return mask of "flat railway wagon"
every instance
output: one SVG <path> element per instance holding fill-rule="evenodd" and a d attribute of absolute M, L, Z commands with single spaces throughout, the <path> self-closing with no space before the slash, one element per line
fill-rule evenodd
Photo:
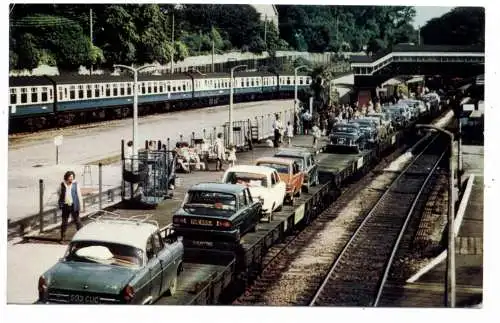
<path fill-rule="evenodd" d="M 155 305 L 197 305 L 226 304 L 242 293 L 256 278 L 269 261 L 266 256 L 270 247 L 283 241 L 286 236 L 298 231 L 309 225 L 317 216 L 333 203 L 340 194 L 343 186 L 364 176 L 379 160 L 399 147 L 406 143 L 414 143 L 420 138 L 412 128 L 414 124 L 389 136 L 375 148 L 354 154 L 337 154 L 321 153 L 317 156 L 319 171 L 320 185 L 311 188 L 309 193 L 303 193 L 293 206 L 284 206 L 280 212 L 274 213 L 274 219 L 269 223 L 260 223 L 256 232 L 244 234 L 239 244 L 217 243 L 210 241 L 183 241 L 185 249 L 184 260 L 184 270 L 180 275 L 176 295 L 162 298 Z M 427 115 L 417 121 L 421 122 L 428 122 L 441 113 L 437 111 L 432 115 Z"/>
<path fill-rule="evenodd" d="M 130 117 L 133 112 L 133 77 L 125 71 L 119 75 L 73 75 L 69 74 L 54 76 L 22 76 L 9 78 L 9 133 L 15 133 L 57 127 Z M 138 77 L 138 91 L 139 115 L 143 115 L 228 104 L 230 91 L 230 73 L 211 73 L 205 74 L 189 72 L 177 74 L 151 74 L 141 73 Z M 234 102 L 292 98 L 294 94 L 294 75 L 289 73 L 251 72 L 235 72 L 234 77 Z M 304 73 L 299 73 L 297 79 L 299 95 L 303 97 L 303 91 L 311 85 L 311 77 Z"/>

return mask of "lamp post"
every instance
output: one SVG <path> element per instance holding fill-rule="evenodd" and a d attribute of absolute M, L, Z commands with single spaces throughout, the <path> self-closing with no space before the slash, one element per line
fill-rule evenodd
<path fill-rule="evenodd" d="M 230 95 L 229 116 L 229 145 L 233 145 L 233 130 L 232 132 L 233 126 L 233 115 L 232 117 L 233 109 L 233 102 L 234 82 L 234 72 L 236 69 L 243 68 L 247 69 L 247 65 L 239 65 L 232 68 L 231 69 L 231 73 L 230 78 L 231 76 L 230 87 Z"/>
<path fill-rule="evenodd" d="M 455 307 L 456 290 L 455 271 L 455 243 L 454 220 L 454 204 L 453 183 L 454 179 L 453 172 L 453 143 L 454 137 L 452 133 L 441 128 L 431 125 L 416 124 L 416 128 L 420 128 L 431 129 L 447 135 L 450 139 L 449 154 L 449 175 L 448 198 L 448 239 L 447 262 L 446 297 L 446 306 L 453 308 Z"/>
<path fill-rule="evenodd" d="M 294 71 L 294 113 L 296 113 L 297 109 L 298 94 L 298 90 L 297 75 L 298 71 L 302 69 L 308 68 L 309 67 L 305 65 L 301 65 L 301 66 L 295 68 Z"/>
<path fill-rule="evenodd" d="M 143 66 L 139 68 L 134 68 L 130 66 L 115 64 L 113 68 L 120 68 L 129 70 L 134 73 L 134 89 L 133 94 L 134 92 L 133 111 L 133 145 L 132 151 L 133 151 L 132 155 L 137 157 L 138 143 L 138 72 L 142 70 L 147 68 L 156 67 L 155 65 L 149 65 Z"/>

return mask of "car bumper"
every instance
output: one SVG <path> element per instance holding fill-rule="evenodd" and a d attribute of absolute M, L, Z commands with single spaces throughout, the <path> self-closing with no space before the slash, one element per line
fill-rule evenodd
<path fill-rule="evenodd" d="M 216 230 L 195 228 L 178 226 L 174 225 L 175 232 L 179 236 L 183 236 L 183 239 L 192 240 L 215 241 L 238 241 L 240 238 L 240 233 L 239 229 L 227 230 Z"/>

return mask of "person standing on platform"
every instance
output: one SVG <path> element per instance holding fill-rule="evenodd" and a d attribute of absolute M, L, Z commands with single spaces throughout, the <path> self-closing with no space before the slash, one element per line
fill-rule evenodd
<path fill-rule="evenodd" d="M 83 201 L 79 185 L 75 180 L 75 173 L 72 171 L 67 171 L 64 175 L 64 181 L 61 183 L 59 191 L 59 202 L 58 200 L 59 207 L 62 211 L 61 238 L 61 242 L 64 241 L 69 218 L 70 214 L 72 219 L 76 226 L 76 229 L 79 230 L 82 226 L 79 214 L 81 206 L 83 205 Z"/>
<path fill-rule="evenodd" d="M 222 133 L 218 133 L 217 138 L 215 141 L 216 164 L 216 171 L 223 171 L 222 165 L 225 158 L 225 154 L 226 154 L 223 140 L 222 135 Z"/>
<path fill-rule="evenodd" d="M 293 128 L 290 121 L 289 121 L 287 125 L 286 132 L 285 130 L 285 135 L 287 140 L 287 144 L 290 148 L 292 145 L 292 139 L 294 135 Z"/>
<path fill-rule="evenodd" d="M 319 140 L 321 137 L 321 129 L 316 125 L 318 124 L 314 124 L 314 125 L 311 130 L 313 137 L 313 148 L 317 148 L 317 144 Z"/>
<path fill-rule="evenodd" d="M 281 136 L 283 128 L 283 126 L 279 117 L 280 116 L 276 114 L 275 116 L 275 120 L 272 127 L 273 127 L 274 133 L 274 147 L 279 147 L 280 142 L 281 140 Z"/>

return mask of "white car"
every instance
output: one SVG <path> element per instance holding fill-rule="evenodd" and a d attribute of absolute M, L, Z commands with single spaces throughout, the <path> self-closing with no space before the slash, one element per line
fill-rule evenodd
<path fill-rule="evenodd" d="M 273 212 L 281 210 L 283 205 L 286 193 L 286 186 L 285 182 L 281 181 L 279 174 L 275 169 L 263 166 L 243 165 L 239 165 L 229 168 L 224 174 L 222 180 L 223 183 L 240 185 L 244 185 L 248 187 L 253 198 L 259 198 L 263 204 L 262 209 L 263 217 L 270 221 L 271 221 Z"/>

